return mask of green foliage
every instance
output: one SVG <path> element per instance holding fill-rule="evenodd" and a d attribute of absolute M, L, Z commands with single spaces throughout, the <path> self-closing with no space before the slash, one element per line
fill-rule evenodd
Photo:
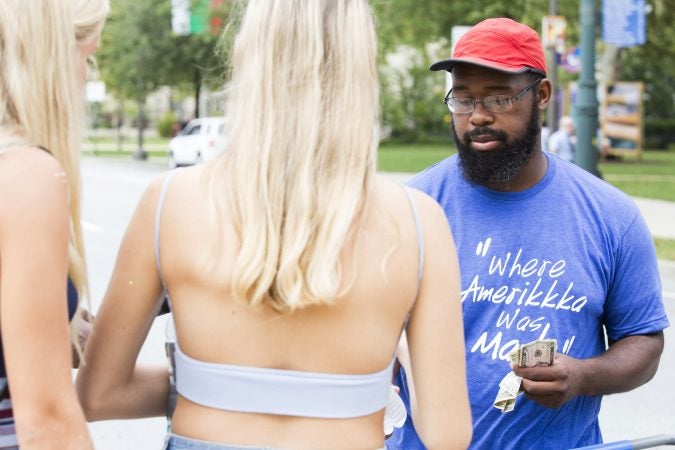
<path fill-rule="evenodd" d="M 448 113 L 441 101 L 445 91 L 444 73 L 428 72 L 428 66 L 436 60 L 450 57 L 451 28 L 456 25 L 472 25 L 488 17 L 510 17 L 525 23 L 540 32 L 542 16 L 548 15 L 550 0 L 475 0 L 471 2 L 440 0 L 372 0 L 371 5 L 375 13 L 380 52 L 383 121 L 393 136 L 401 139 L 414 140 L 425 134 L 447 130 Z M 208 23 L 227 24 L 220 36 L 210 33 L 187 36 L 175 36 L 171 30 L 171 0 L 114 0 L 113 9 L 104 32 L 98 59 L 102 77 L 110 90 L 120 97 L 142 102 L 148 94 L 164 84 L 198 96 L 203 83 L 214 89 L 220 89 L 226 79 L 231 47 L 246 0 L 224 0 L 209 12 Z M 647 17 L 647 45 L 621 50 L 618 60 L 618 79 L 627 81 L 636 80 L 645 82 L 645 114 L 650 119 L 675 118 L 675 36 L 673 0 L 647 0 L 651 10 Z M 579 1 L 557 1 L 557 14 L 567 18 L 566 40 L 569 47 L 579 44 Z M 392 68 L 388 60 L 391 54 L 408 48 L 415 49 L 416 55 L 403 71 Z M 576 79 L 577 75 L 558 70 L 558 85 Z M 597 20 L 597 36 L 600 37 L 600 20 Z M 599 18 L 601 13 L 599 0 L 596 4 Z M 203 4 L 205 0 L 193 0 L 194 4 Z M 646 138 L 652 133 L 649 127 Z"/>
<path fill-rule="evenodd" d="M 424 60 L 416 65 L 422 72 L 398 75 L 383 76 L 382 104 L 384 121 L 390 128 L 393 136 L 415 138 L 439 125 L 443 126 L 444 112 L 433 106 L 438 100 L 437 88 L 445 86 L 442 74 L 423 72 L 433 60 L 448 58 L 450 54 L 450 40 L 452 27 L 458 25 L 472 25 L 488 17 L 509 17 L 525 23 L 541 33 L 541 18 L 549 13 L 550 0 L 475 0 L 471 2 L 440 0 L 374 0 L 372 4 L 377 20 L 381 64 L 385 65 L 389 54 L 396 51 L 403 45 L 418 49 Z M 675 22 L 675 11 L 672 0 L 647 0 L 651 10 L 647 17 L 647 41 L 646 45 L 620 50 L 618 62 L 618 79 L 625 81 L 643 81 L 645 85 L 645 115 L 649 118 L 675 118 L 675 103 L 672 96 L 675 91 Z M 569 48 L 580 44 L 580 1 L 557 1 L 557 14 L 567 18 L 566 42 Z M 557 74 L 559 88 L 569 81 L 577 79 L 578 75 L 559 70 Z M 436 42 L 445 38 L 445 45 L 430 59 L 425 48 L 431 43 Z M 596 33 L 599 39 L 601 30 L 601 2 L 597 1 Z M 406 90 L 427 90 L 427 93 L 407 94 Z M 413 84 L 409 87 L 397 88 L 397 84 L 404 85 L 406 79 Z M 598 40 L 598 48 L 602 48 L 602 43 Z"/>
<path fill-rule="evenodd" d="M 171 26 L 171 0 L 118 0 L 112 4 L 112 10 L 102 35 L 101 47 L 98 53 L 100 72 L 109 89 L 121 98 L 132 99 L 143 103 L 147 95 L 163 85 L 174 86 L 190 85 L 196 95 L 204 82 L 212 86 L 220 86 L 222 82 L 221 60 L 215 51 L 219 36 L 210 32 L 197 35 L 181 36 L 173 34 Z M 223 2 L 218 8 L 212 11 L 209 20 L 224 21 L 229 11 L 229 2 Z"/>
<path fill-rule="evenodd" d="M 389 129 L 392 138 L 410 142 L 417 141 L 424 134 L 443 131 L 447 128 L 443 120 L 448 111 L 443 102 L 445 77 L 441 74 L 429 73 L 428 68 L 431 59 L 419 50 L 409 47 L 403 47 L 398 51 L 407 55 L 410 65 L 406 67 L 398 67 L 392 65 L 380 66 L 382 91 L 382 117 L 385 128 Z"/>
<path fill-rule="evenodd" d="M 456 25 L 473 25 L 488 17 L 509 17 L 524 22 L 537 30 L 541 30 L 541 18 L 548 13 L 549 0 L 513 0 L 509 1 L 477 0 L 470 2 L 439 0 L 379 0 L 372 3 L 377 19 L 377 28 L 380 47 L 380 59 L 382 87 L 382 112 L 384 125 L 391 131 L 391 136 L 400 140 L 413 141 L 425 134 L 447 130 L 450 115 L 441 100 L 445 94 L 445 73 L 429 72 L 428 67 L 433 61 L 450 57 L 451 28 Z M 574 26 L 578 18 L 579 10 L 577 2 L 559 2 L 559 14 L 566 16 L 570 25 L 569 37 L 574 40 L 578 34 Z M 416 49 L 416 54 L 411 58 L 412 64 L 404 70 L 399 70 L 390 63 L 392 53 L 411 53 L 409 49 Z"/>
<path fill-rule="evenodd" d="M 671 119 L 646 119 L 644 127 L 644 146 L 649 148 L 662 149 L 667 149 L 670 144 L 675 144 L 675 118 Z"/>
<path fill-rule="evenodd" d="M 176 117 L 173 111 L 169 110 L 161 117 L 157 124 L 158 133 L 160 137 L 167 138 L 172 136 L 174 129 L 175 124 L 176 126 L 177 121 Z"/>
<path fill-rule="evenodd" d="M 171 2 L 164 0 L 118 0 L 112 3 L 112 9 L 102 36 L 100 49 L 97 57 L 102 78 L 110 89 L 121 97 L 143 102 L 146 96 L 167 81 L 167 72 L 166 68 L 170 68 L 175 49 L 172 44 L 171 27 Z"/>

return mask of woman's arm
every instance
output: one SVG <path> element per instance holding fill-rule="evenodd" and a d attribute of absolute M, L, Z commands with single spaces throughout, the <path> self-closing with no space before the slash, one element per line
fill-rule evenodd
<path fill-rule="evenodd" d="M 416 194 L 424 228 L 425 246 L 425 264 L 421 290 L 412 311 L 407 331 L 412 378 L 414 386 L 410 386 L 412 419 L 417 433 L 429 449 L 466 448 L 471 440 L 472 430 L 466 379 L 464 339 L 460 297 L 460 280 L 456 251 L 447 220 L 442 210 L 433 200 L 422 194 Z"/>
<path fill-rule="evenodd" d="M 1 156 L 6 159 L 0 167 L 0 196 L 2 203 L 0 214 L 0 319 L 5 359 L 19 443 L 23 450 L 44 448 L 85 449 L 92 448 L 83 413 L 80 408 L 72 381 L 69 325 L 68 324 L 66 288 L 68 264 L 69 221 L 66 178 L 57 161 L 47 153 L 37 149 L 25 148 Z"/>
<path fill-rule="evenodd" d="M 88 420 L 118 419 L 148 417 L 165 415 L 169 388 L 168 367 L 144 367 L 136 366 L 137 357 L 160 305 L 162 286 L 155 264 L 154 249 L 154 215 L 162 180 L 153 182 L 143 196 L 129 224 L 121 245 L 112 277 L 102 304 L 97 313 L 85 353 L 85 361 L 79 370 L 77 381 L 78 394 Z"/>

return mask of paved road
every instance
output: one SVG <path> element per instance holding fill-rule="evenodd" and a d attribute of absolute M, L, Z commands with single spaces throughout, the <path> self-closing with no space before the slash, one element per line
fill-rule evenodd
<path fill-rule="evenodd" d="M 114 259 L 125 228 L 136 204 L 147 184 L 165 168 L 161 163 L 98 158 L 85 158 L 83 162 L 84 211 L 83 216 L 94 312 L 98 307 L 114 264 Z M 601 424 L 606 441 L 638 437 L 663 433 L 675 434 L 675 390 L 673 386 L 675 370 L 675 334 L 670 328 L 666 333 L 666 347 L 658 374 L 650 383 L 629 393 L 605 397 L 601 413 Z M 162 418 L 123 421 L 108 421 L 91 424 L 90 428 L 97 450 L 153 449 L 161 448 L 167 422 Z M 139 358 L 143 363 L 161 363 L 165 362 L 163 350 L 165 318 L 157 318 Z M 675 263 L 665 264 L 661 265 L 666 306 L 670 319 L 675 321 Z M 395 178 L 404 181 L 410 174 L 395 174 Z"/>
<path fill-rule="evenodd" d="M 113 268 L 116 254 L 127 224 L 140 197 L 149 182 L 164 170 L 164 166 L 160 164 L 103 158 L 84 158 L 83 163 L 83 221 L 85 236 L 85 245 L 88 259 L 93 311 L 96 311 L 104 294 L 107 283 Z M 149 450 L 161 448 L 166 428 L 166 420 L 162 418 L 119 421 L 107 421 L 90 424 L 90 430 L 97 450 Z M 167 318 L 161 317 L 156 320 L 138 359 L 145 363 L 164 363 L 164 330 Z"/>

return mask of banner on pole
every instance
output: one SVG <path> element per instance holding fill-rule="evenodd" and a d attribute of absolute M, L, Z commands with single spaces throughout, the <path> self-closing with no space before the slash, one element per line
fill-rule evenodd
<path fill-rule="evenodd" d="M 544 16 L 542 20 L 542 44 L 544 48 L 555 48 L 557 54 L 563 54 L 566 50 L 565 46 L 566 24 L 566 19 L 562 16 Z"/>
<path fill-rule="evenodd" d="M 602 40 L 617 47 L 630 47 L 645 44 L 646 40 L 646 11 L 645 0 L 602 0 Z"/>

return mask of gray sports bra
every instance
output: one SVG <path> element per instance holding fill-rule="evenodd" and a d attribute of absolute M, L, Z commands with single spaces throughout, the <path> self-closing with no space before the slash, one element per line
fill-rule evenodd
<path fill-rule="evenodd" d="M 204 406 L 231 411 L 322 418 L 352 418 L 372 414 L 384 408 L 389 400 L 394 357 L 389 365 L 379 372 L 368 374 L 336 374 L 245 366 L 199 361 L 183 353 L 176 341 L 175 355 L 177 392 L 188 400 Z M 155 253 L 157 268 L 165 289 L 166 298 L 170 300 L 161 272 L 159 239 L 162 208 L 169 182 L 176 171 L 172 171 L 165 179 L 157 205 L 155 225 Z M 419 215 L 412 195 L 406 186 L 405 191 L 410 203 L 416 226 L 419 251 L 417 294 L 419 292 L 424 266 L 424 241 Z"/>

